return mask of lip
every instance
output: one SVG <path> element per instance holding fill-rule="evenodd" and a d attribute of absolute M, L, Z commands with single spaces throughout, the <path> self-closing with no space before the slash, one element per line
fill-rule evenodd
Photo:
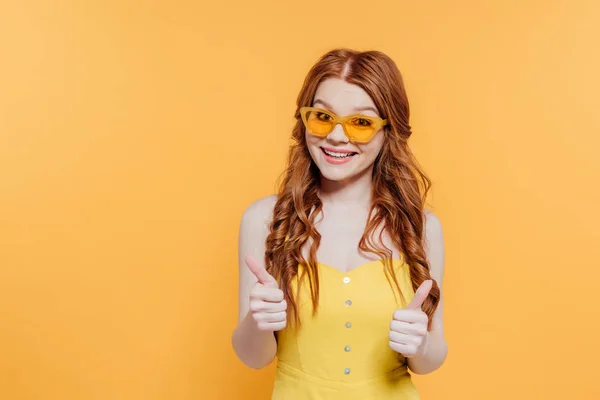
<path fill-rule="evenodd" d="M 355 151 L 348 150 L 344 149 L 339 149 L 328 147 L 322 146 L 320 147 L 330 152 L 345 153 L 355 153 Z"/>
<path fill-rule="evenodd" d="M 344 164 L 352 161 L 358 154 L 352 156 L 339 159 L 340 158 L 335 158 L 330 156 L 325 153 L 324 149 L 327 149 L 329 151 L 334 151 L 344 153 L 354 153 L 356 152 L 348 151 L 330 150 L 330 148 L 321 148 L 321 152 L 323 156 L 323 157 L 327 163 L 337 165 Z"/>

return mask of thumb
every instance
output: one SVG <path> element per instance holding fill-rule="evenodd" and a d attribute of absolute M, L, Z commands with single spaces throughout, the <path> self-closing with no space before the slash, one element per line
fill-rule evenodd
<path fill-rule="evenodd" d="M 258 282 L 266 286 L 274 287 L 278 287 L 277 281 L 269 274 L 263 266 L 262 267 L 252 254 L 248 254 L 245 258 L 245 261 L 248 267 L 258 280 Z"/>
<path fill-rule="evenodd" d="M 424 302 L 426 300 L 433 285 L 433 280 L 425 280 L 419 287 L 416 292 L 412 300 L 406 307 L 406 309 L 415 310 L 419 310 Z"/>

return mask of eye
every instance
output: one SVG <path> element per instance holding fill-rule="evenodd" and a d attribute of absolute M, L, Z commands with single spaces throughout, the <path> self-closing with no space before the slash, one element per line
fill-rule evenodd
<path fill-rule="evenodd" d="M 327 113 L 321 112 L 316 112 L 315 114 L 318 119 L 324 121 L 330 121 L 333 119 L 331 115 Z"/>
<path fill-rule="evenodd" d="M 352 120 L 352 122 L 355 126 L 362 127 L 368 127 L 372 125 L 372 121 L 370 119 L 364 118 L 360 118 L 360 117 Z"/>

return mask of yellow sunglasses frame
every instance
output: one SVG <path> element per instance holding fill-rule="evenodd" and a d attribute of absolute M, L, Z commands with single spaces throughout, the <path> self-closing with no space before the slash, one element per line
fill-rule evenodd
<path fill-rule="evenodd" d="M 388 124 L 387 120 L 376 117 L 359 114 L 354 114 L 343 117 L 338 116 L 332 112 L 321 108 L 311 107 L 301 107 L 300 112 L 305 128 L 313 135 L 319 137 L 325 137 L 331 133 L 337 124 L 341 124 L 345 134 L 351 142 L 364 143 L 371 141 L 380 129 Z M 350 120 L 357 117 L 371 120 L 375 123 L 375 127 L 373 130 L 373 134 L 366 140 L 358 140 L 350 136 L 346 128 L 346 123 Z M 332 116 L 333 118 L 333 123 L 330 131 L 324 134 L 314 134 L 308 126 L 308 122 L 306 118 L 307 114 L 312 111 L 315 112 L 322 112 Z"/>

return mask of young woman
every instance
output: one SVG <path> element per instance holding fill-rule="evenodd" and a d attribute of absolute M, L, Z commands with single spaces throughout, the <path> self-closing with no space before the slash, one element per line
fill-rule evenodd
<path fill-rule="evenodd" d="M 322 56 L 309 72 L 297 100 L 296 119 L 287 167 L 278 194 L 254 201 L 242 215 L 239 240 L 239 323 L 232 336 L 233 346 L 240 360 L 252 368 L 262 368 L 278 358 L 273 399 L 361 399 L 419 399 L 409 373 L 426 374 L 440 367 L 448 355 L 443 326 L 441 289 L 444 258 L 443 239 L 439 219 L 423 207 L 431 182 L 420 169 L 408 146 L 410 134 L 409 107 L 401 74 L 393 61 L 379 51 L 360 52 L 338 48 Z"/>

